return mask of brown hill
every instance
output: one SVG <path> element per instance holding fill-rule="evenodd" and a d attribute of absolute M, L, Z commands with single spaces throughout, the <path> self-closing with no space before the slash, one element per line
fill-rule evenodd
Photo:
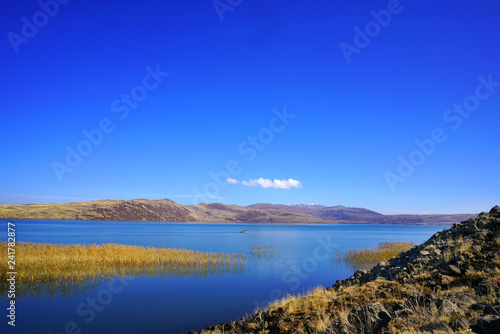
<path fill-rule="evenodd" d="M 179 222 L 177 221 L 191 222 L 196 221 L 192 212 L 176 202 L 166 199 L 151 200 L 139 199 L 125 201 L 124 200 L 101 200 L 85 202 L 78 202 L 59 204 L 39 204 L 17 205 L 0 205 L 0 218 L 21 219 L 43 219 L 66 220 L 102 220 L 125 221 L 166 221 Z"/>
<path fill-rule="evenodd" d="M 452 224 L 473 217 L 473 214 L 443 215 L 385 215 L 363 208 L 353 208 L 341 206 L 326 207 L 321 205 L 287 205 L 262 203 L 246 206 L 229 205 L 220 203 L 203 203 L 195 205 L 182 205 L 167 199 L 149 200 L 141 199 L 133 200 L 103 200 L 57 204 L 0 205 L 0 219 L 22 219 L 100 220 L 132 221 L 185 222 L 209 222 L 282 223 L 358 223 L 381 224 Z"/>

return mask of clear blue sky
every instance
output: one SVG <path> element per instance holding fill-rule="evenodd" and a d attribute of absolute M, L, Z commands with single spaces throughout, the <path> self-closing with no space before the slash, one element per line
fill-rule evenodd
<path fill-rule="evenodd" d="M 385 213 L 454 213 L 483 211 L 500 202 L 500 39 L 498 23 L 500 5 L 498 1 L 344 1 L 219 1 L 217 10 L 212 1 L 61 1 L 42 0 L 43 6 L 35 1 L 3 1 L 0 14 L 2 69 L 0 140 L 0 204 L 51 203 L 96 199 L 169 198 L 186 205 L 201 200 L 243 205 L 260 202 L 279 203 L 311 203 L 364 207 Z M 67 161 L 68 149 L 82 154 Z M 84 129 L 94 135 L 92 144 L 83 133 Z M 417 146 L 416 139 L 427 144 L 422 150 Z M 219 173 L 217 184 L 209 173 Z M 227 183 L 228 174 L 235 182 Z"/>

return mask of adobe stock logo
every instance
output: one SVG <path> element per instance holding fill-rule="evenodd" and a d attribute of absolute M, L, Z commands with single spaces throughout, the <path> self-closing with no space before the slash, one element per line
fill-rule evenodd
<path fill-rule="evenodd" d="M 93 152 L 95 148 L 102 144 L 106 136 L 115 130 L 117 122 L 108 117 L 103 117 L 95 128 L 89 130 L 83 129 L 81 133 L 85 139 L 81 139 L 75 146 L 66 145 L 66 158 L 61 162 L 57 161 L 53 161 L 51 166 L 59 182 L 63 182 L 65 174 L 73 172 L 84 160 L 84 158 L 88 156 Z M 143 77 L 140 84 L 133 87 L 128 93 L 124 93 L 111 102 L 110 109 L 121 122 L 128 118 L 132 110 L 137 108 L 141 102 L 147 98 L 148 94 L 159 86 L 170 73 L 161 71 L 159 63 L 155 68 L 148 66 L 145 69 L 146 73 Z"/>
<path fill-rule="evenodd" d="M 443 127 L 438 127 L 433 129 L 428 137 L 421 140 L 415 138 L 414 143 L 416 148 L 405 156 L 401 155 L 398 156 L 398 166 L 395 172 L 389 171 L 385 171 L 384 176 L 388 186 L 393 193 L 396 189 L 396 185 L 404 182 L 415 173 L 417 168 L 425 163 L 429 157 L 433 155 L 437 150 L 439 145 L 444 143 L 448 139 L 450 131 Z M 465 120 L 469 118 L 476 111 L 480 108 L 481 103 L 490 98 L 500 86 L 500 81 L 494 81 L 492 73 L 485 78 L 484 76 L 478 76 L 478 83 L 475 88 L 473 93 L 465 97 L 461 103 L 454 103 L 452 108 L 449 108 L 444 111 L 442 118 L 445 123 L 450 123 L 451 130 L 455 131 L 459 129 Z"/>
<path fill-rule="evenodd" d="M 212 3 L 215 10 L 221 22 L 222 21 L 224 20 L 224 13 L 227 12 L 231 12 L 233 11 L 235 7 L 239 6 L 242 2 L 244 0 L 223 0 L 225 1 L 219 0 L 214 0 Z"/>
<path fill-rule="evenodd" d="M 13 32 L 9 32 L 7 36 L 15 53 L 19 53 L 19 46 L 22 44 L 26 44 L 38 34 L 39 30 L 48 24 L 50 18 L 54 17 L 58 14 L 60 6 L 69 3 L 70 0 L 39 0 L 38 4 L 41 10 L 36 12 L 32 15 L 31 20 L 24 16 L 21 19 L 23 24 L 19 35 Z"/>
<path fill-rule="evenodd" d="M 403 11 L 404 7 L 400 4 L 399 0 L 388 0 L 387 9 L 383 9 L 377 12 L 373 10 L 370 13 L 374 20 L 371 20 L 366 23 L 363 30 L 356 25 L 353 29 L 355 33 L 352 44 L 341 42 L 339 46 L 348 64 L 352 62 L 351 56 L 354 54 L 358 54 L 369 45 L 372 39 L 376 37 L 381 33 L 382 29 L 387 27 L 391 22 L 393 16 L 399 14 Z"/>

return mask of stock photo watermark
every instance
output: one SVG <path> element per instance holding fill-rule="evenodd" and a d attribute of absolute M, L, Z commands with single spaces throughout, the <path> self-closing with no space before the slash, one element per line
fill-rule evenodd
<path fill-rule="evenodd" d="M 85 139 L 80 140 L 77 144 L 73 146 L 67 145 L 65 148 L 66 152 L 66 156 L 63 162 L 53 161 L 51 166 L 59 182 L 63 182 L 65 174 L 73 172 L 83 161 L 85 157 L 89 156 L 95 148 L 102 144 L 106 135 L 108 135 L 116 129 L 116 123 L 110 118 L 104 117 L 99 122 L 97 127 L 89 130 L 83 129 L 81 132 Z M 149 92 L 157 88 L 169 74 L 168 72 L 162 72 L 159 63 L 154 69 L 148 65 L 145 69 L 147 73 L 142 79 L 141 84 L 133 87 L 128 94 L 121 94 L 120 98 L 115 99 L 111 103 L 110 108 L 113 113 L 118 115 L 118 118 L 122 121 L 126 119 L 132 110 L 138 107 L 140 102 L 144 101 L 147 97 Z"/>
<path fill-rule="evenodd" d="M 127 279 L 114 277 L 108 283 L 105 288 L 100 289 L 93 297 L 87 297 L 86 301 L 81 303 L 76 307 L 75 311 L 78 316 L 85 319 L 81 319 L 87 325 L 93 322 L 96 317 L 96 312 L 102 312 L 105 308 L 108 305 L 113 301 L 114 295 L 121 293 L 128 284 Z M 64 325 L 64 331 L 54 333 L 57 334 L 78 334 L 82 332 L 82 327 L 77 321 L 71 320 Z M 48 333 L 52 334 L 52 332 Z"/>
<path fill-rule="evenodd" d="M 312 255 L 305 258 L 301 262 L 300 267 L 295 264 L 291 265 L 290 269 L 289 269 L 283 273 L 281 279 L 282 283 L 290 286 L 288 290 L 293 293 L 297 292 L 303 282 L 307 279 L 319 268 L 319 264 L 331 258 L 331 254 L 338 248 L 339 244 L 332 242 L 330 234 L 326 238 L 318 237 L 316 240 L 318 244 L 315 248 Z M 255 299 L 253 303 L 256 308 L 263 309 L 268 306 L 271 302 L 284 297 L 286 292 L 280 289 L 275 289 L 270 292 L 269 300 L 256 301 Z"/>
<path fill-rule="evenodd" d="M 38 34 L 39 30 L 47 25 L 51 18 L 54 18 L 59 12 L 60 6 L 68 4 L 71 0 L 39 0 L 37 3 L 41 10 L 35 12 L 30 18 L 23 16 L 21 19 L 22 25 L 20 29 L 20 33 L 8 32 L 7 37 L 16 55 L 20 51 L 19 47 L 23 44 L 26 44 Z"/>
<path fill-rule="evenodd" d="M 391 22 L 394 15 L 398 15 L 403 11 L 404 7 L 401 5 L 399 0 L 389 0 L 387 4 L 387 9 L 384 9 L 377 11 L 371 9 L 370 14 L 373 19 L 369 21 L 364 25 L 363 29 L 357 26 L 356 25 L 353 29 L 355 33 L 351 44 L 343 41 L 339 45 L 340 48 L 348 64 L 351 64 L 353 54 L 358 54 L 371 43 L 372 39 L 376 37 L 381 33 L 382 29 L 387 27 Z"/>
<path fill-rule="evenodd" d="M 242 0 L 213 0 L 212 4 L 220 20 L 220 21 L 224 21 L 224 13 L 229 12 L 231 12 L 244 1 Z"/>
<path fill-rule="evenodd" d="M 257 157 L 259 152 L 263 151 L 274 139 L 276 134 L 283 131 L 297 115 L 289 114 L 285 105 L 281 111 L 275 108 L 273 111 L 274 116 L 270 120 L 267 127 L 262 128 L 256 135 L 249 136 L 237 146 L 237 151 L 240 156 L 244 157 L 246 162 L 251 162 Z M 227 180 L 232 180 L 243 171 L 242 164 L 237 160 L 231 160 L 226 163 L 225 169 L 216 172 L 210 171 L 208 174 L 212 181 L 206 183 L 202 190 L 194 188 L 193 204 L 197 204 L 200 202 L 209 202 L 209 198 L 218 198 L 220 191 L 233 182 Z"/>
<path fill-rule="evenodd" d="M 397 184 L 404 182 L 415 173 L 417 167 L 421 166 L 427 159 L 436 152 L 438 145 L 444 143 L 448 138 L 448 132 L 444 129 L 439 127 L 432 130 L 429 136 L 421 140 L 417 139 L 414 141 L 416 148 L 406 156 L 400 155 L 398 157 L 399 164 L 396 172 L 386 171 L 384 175 L 387 183 L 393 193 Z M 444 111 L 442 118 L 445 123 L 454 131 L 458 130 L 462 125 L 464 120 L 469 118 L 473 113 L 479 109 L 481 102 L 487 100 L 495 92 L 497 87 L 500 87 L 500 81 L 493 81 L 493 74 L 489 74 L 487 78 L 480 76 L 478 78 L 479 83 L 475 88 L 474 93 L 464 98 L 462 103 L 454 103 L 452 107 Z"/>
<path fill-rule="evenodd" d="M 8 288 L 7 293 L 8 301 L 9 299 L 7 310 L 8 325 L 15 327 L 16 317 L 16 277 L 17 273 L 16 264 L 16 227 L 14 223 L 8 222 L 7 225 L 7 244 L 8 248 L 7 257 L 7 271 L 6 275 L 8 278 L 6 279 Z"/>

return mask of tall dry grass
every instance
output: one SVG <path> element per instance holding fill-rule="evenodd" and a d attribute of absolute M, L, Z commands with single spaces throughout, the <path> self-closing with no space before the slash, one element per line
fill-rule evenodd
<path fill-rule="evenodd" d="M 344 252 L 338 251 L 333 255 L 336 260 L 341 260 L 350 263 L 375 263 L 381 261 L 386 261 L 404 251 L 411 249 L 415 245 L 411 242 L 399 241 L 386 241 L 379 243 L 378 248 L 367 248 L 352 250 L 348 250 Z"/>
<path fill-rule="evenodd" d="M 16 244 L 16 281 L 22 281 L 40 282 L 53 280 L 82 279 L 96 277 L 109 277 L 117 274 L 124 275 L 132 274 L 139 268 L 163 266 L 179 268 L 208 267 L 216 268 L 241 265 L 245 260 L 241 255 L 217 252 L 205 252 L 174 248 L 148 247 L 115 244 L 91 245 L 71 244 L 67 245 L 20 242 Z M 1 261 L 0 266 L 0 279 L 4 280 L 8 270 L 6 261 Z M 0 242 L 0 254 L 7 254 L 7 242 Z"/>

